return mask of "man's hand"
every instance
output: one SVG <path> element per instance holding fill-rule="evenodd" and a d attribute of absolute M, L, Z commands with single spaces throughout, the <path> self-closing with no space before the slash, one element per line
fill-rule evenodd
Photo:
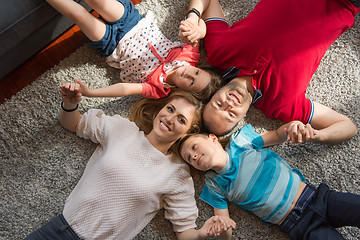
<path fill-rule="evenodd" d="M 293 146 L 297 143 L 301 143 L 311 141 L 315 139 L 319 132 L 318 130 L 313 129 L 311 125 L 309 124 L 304 125 L 302 122 L 298 121 L 293 121 L 289 123 L 288 127 L 285 128 L 284 131 L 287 135 L 287 141 L 291 142 Z"/>
<path fill-rule="evenodd" d="M 181 41 L 192 46 L 197 46 L 200 40 L 201 39 L 205 36 L 206 32 L 206 26 L 203 20 L 196 17 L 188 17 L 188 18 L 180 23 L 179 30 L 179 36 Z"/>

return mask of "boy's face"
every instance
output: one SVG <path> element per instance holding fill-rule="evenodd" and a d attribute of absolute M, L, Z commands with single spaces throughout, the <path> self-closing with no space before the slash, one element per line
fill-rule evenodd
<path fill-rule="evenodd" d="M 199 68 L 190 65 L 188 66 L 182 66 L 177 68 L 174 72 L 172 77 L 173 82 L 178 88 L 186 90 L 192 92 L 200 93 L 201 91 L 207 87 L 211 80 L 211 77 L 209 73 Z"/>
<path fill-rule="evenodd" d="M 215 166 L 217 155 L 220 151 L 224 151 L 221 145 L 218 141 L 215 135 L 211 134 L 207 136 L 205 135 L 199 134 L 190 137 L 183 143 L 180 154 L 182 158 L 192 166 L 197 169 L 202 171 L 206 171 L 211 169 Z"/>

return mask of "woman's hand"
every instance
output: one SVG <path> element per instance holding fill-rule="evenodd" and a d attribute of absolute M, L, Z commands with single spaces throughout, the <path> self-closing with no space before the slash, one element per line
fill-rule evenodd
<path fill-rule="evenodd" d="M 202 237 L 207 236 L 205 237 L 210 237 L 219 236 L 230 229 L 235 229 L 236 224 L 231 218 L 223 216 L 216 215 L 208 219 L 200 230 L 204 232 L 199 235 Z M 207 234 L 204 234 L 205 230 Z"/>
<path fill-rule="evenodd" d="M 78 104 L 81 100 L 82 95 L 83 95 L 81 90 L 82 90 L 80 86 L 81 86 L 78 82 L 82 83 L 86 88 L 87 88 L 79 79 L 75 79 L 73 80 L 77 82 L 71 83 L 69 83 L 61 84 L 59 90 L 61 94 L 63 102 L 64 102 L 64 107 L 66 107 L 70 105 L 72 106 Z"/>
<path fill-rule="evenodd" d="M 59 90 L 61 94 L 63 102 L 61 106 L 62 106 L 63 111 L 60 112 L 60 124 L 66 129 L 70 131 L 75 132 L 77 127 L 77 125 L 82 116 L 79 111 L 78 109 L 78 105 L 81 100 L 82 95 L 79 91 L 80 85 L 77 83 L 64 83 L 66 84 L 61 84 Z M 77 80 L 76 78 L 75 81 Z"/>

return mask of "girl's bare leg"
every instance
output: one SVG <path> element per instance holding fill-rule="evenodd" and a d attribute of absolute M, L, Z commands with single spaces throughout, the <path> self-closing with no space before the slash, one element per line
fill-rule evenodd
<path fill-rule="evenodd" d="M 113 22 L 118 20 L 123 16 L 124 12 L 124 8 L 123 4 L 115 0 L 86 0 L 87 4 L 93 9 L 97 11 L 105 20 L 109 22 Z"/>
<path fill-rule="evenodd" d="M 106 31 L 106 27 L 104 22 L 100 19 L 96 17 L 91 14 L 83 7 L 79 4 L 71 0 L 46 0 L 47 2 L 63 15 L 76 24 L 84 33 L 91 41 L 97 41 L 101 40 L 104 35 Z M 115 21 L 121 18 L 124 12 L 124 6 L 120 3 L 115 0 L 87 0 L 88 5 L 99 13 L 105 20 L 110 22 Z"/>
<path fill-rule="evenodd" d="M 225 19 L 224 13 L 220 4 L 218 0 L 210 0 L 208 5 L 205 9 L 202 15 L 202 19 L 206 19 L 214 17 L 217 17 Z"/>

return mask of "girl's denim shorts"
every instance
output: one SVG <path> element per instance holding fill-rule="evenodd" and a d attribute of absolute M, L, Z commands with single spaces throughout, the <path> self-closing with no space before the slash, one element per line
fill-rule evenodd
<path fill-rule="evenodd" d="M 119 42 L 124 36 L 127 32 L 131 30 L 142 18 L 137 9 L 135 9 L 131 1 L 123 0 L 116 0 L 123 4 L 125 8 L 123 16 L 118 20 L 114 22 L 106 22 L 103 18 L 99 17 L 106 23 L 106 30 L 105 34 L 101 40 L 94 42 L 90 41 L 91 44 L 101 55 L 108 56 L 114 51 Z"/>

